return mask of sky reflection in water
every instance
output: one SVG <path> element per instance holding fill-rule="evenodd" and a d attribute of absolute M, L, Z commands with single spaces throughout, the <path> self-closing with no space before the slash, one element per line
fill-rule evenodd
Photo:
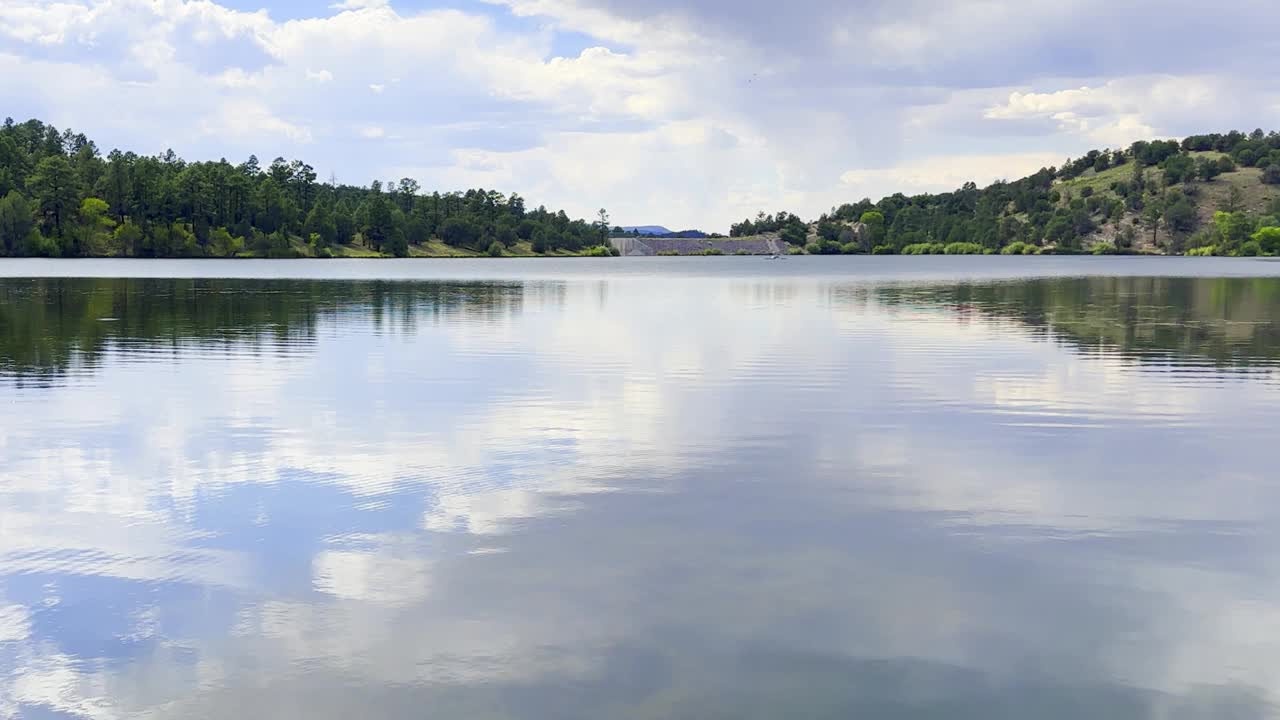
<path fill-rule="evenodd" d="M 1280 409 L 1280 278 L 1069 278 L 929 284 L 821 276 L 546 275 L 536 279 L 405 281 L 0 279 L 0 691 L 0 717 L 773 717 L 1174 718 L 1271 716 L 1280 682 L 1280 602 L 1273 439 Z"/>

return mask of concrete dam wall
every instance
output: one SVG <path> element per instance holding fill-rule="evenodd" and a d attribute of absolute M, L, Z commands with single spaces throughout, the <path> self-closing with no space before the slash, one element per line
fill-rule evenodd
<path fill-rule="evenodd" d="M 717 249 L 726 255 L 743 254 L 762 255 L 783 254 L 787 252 L 786 244 L 775 235 L 756 236 L 736 238 L 666 238 L 644 237 L 616 237 L 609 239 L 612 246 L 616 248 L 622 256 L 651 256 L 661 254 L 695 255 L 704 253 L 707 249 Z"/>

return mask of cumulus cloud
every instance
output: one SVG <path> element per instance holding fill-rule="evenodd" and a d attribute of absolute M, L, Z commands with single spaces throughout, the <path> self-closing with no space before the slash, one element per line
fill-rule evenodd
<path fill-rule="evenodd" d="M 111 2 L 16 0 L 0 5 L 0 98 L 14 115 L 39 117 L 89 133 L 103 145 L 156 153 L 170 146 L 189 158 L 300 154 L 318 168 L 357 183 L 410 171 L 426 188 L 448 190 L 461 181 L 485 182 L 584 217 L 605 205 L 619 221 L 719 228 L 756 210 L 786 207 L 811 216 L 841 202 L 895 192 L 899 178 L 1016 176 L 1031 153 L 1065 157 L 1146 137 L 1280 124 L 1280 67 L 1265 23 L 1238 23 L 1238 17 L 1265 17 L 1269 2 L 1232 0 L 1189 31 L 1181 20 L 1192 5 L 1143 0 L 1120 7 L 1098 0 L 1072 4 L 996 0 L 947 6 L 926 0 L 796 1 L 783 12 L 772 0 L 745 0 L 728 9 L 712 0 L 490 0 L 487 13 L 465 4 L 412 13 L 382 0 L 346 0 L 313 17 L 276 21 L 269 10 L 243 13 L 212 0 L 115 0 Z M 343 145 L 352 127 L 389 129 L 377 150 Z M 1009 164 L 961 170 L 946 164 L 963 153 Z M 1179 37 L 1177 54 L 1160 49 Z M 430 69 L 407 79 L 406 68 Z"/>

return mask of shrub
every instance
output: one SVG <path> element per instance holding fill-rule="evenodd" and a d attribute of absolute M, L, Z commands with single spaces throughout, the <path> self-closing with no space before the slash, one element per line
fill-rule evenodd
<path fill-rule="evenodd" d="M 1030 250 L 1038 251 L 1037 247 L 1021 241 L 1016 241 L 1003 248 L 1000 252 L 1003 255 L 1015 255 L 1032 254 Z"/>
<path fill-rule="evenodd" d="M 1195 257 L 1212 256 L 1217 254 L 1217 247 L 1214 245 L 1209 245 L 1200 247 L 1192 248 L 1186 251 L 1185 255 Z"/>
<path fill-rule="evenodd" d="M 894 247 L 890 245 L 880 245 L 873 248 L 872 253 L 874 255 L 889 255 L 896 254 L 896 251 Z"/>
<path fill-rule="evenodd" d="M 1099 242 L 1092 247 L 1091 252 L 1094 255 L 1114 255 L 1119 253 L 1114 243 L 1110 242 Z"/>
<path fill-rule="evenodd" d="M 681 254 L 677 251 L 673 250 L 663 250 L 656 253 L 657 256 L 678 256 Z"/>
<path fill-rule="evenodd" d="M 1255 257 L 1263 254 L 1260 244 L 1254 240 L 1249 240 L 1241 245 L 1239 249 L 1234 253 L 1236 256 Z"/>
<path fill-rule="evenodd" d="M 706 256 L 720 256 L 725 254 L 722 249 L 714 247 L 710 247 L 702 250 L 700 254 Z"/>
<path fill-rule="evenodd" d="M 1280 227 L 1267 226 L 1261 228 L 1252 235 L 1251 239 L 1259 244 L 1259 245 L 1264 252 L 1270 254 L 1280 254 Z"/>
<path fill-rule="evenodd" d="M 581 254 L 587 257 L 610 257 L 614 256 L 614 249 L 606 246 L 593 246 L 584 250 Z"/>
<path fill-rule="evenodd" d="M 816 255 L 821 253 L 821 248 L 819 244 L 815 242 L 807 244 L 804 248 L 805 252 L 812 255 Z"/>
<path fill-rule="evenodd" d="M 944 251 L 946 255 L 965 255 L 982 254 L 984 249 L 980 244 L 969 242 L 954 242 L 946 245 Z"/>
<path fill-rule="evenodd" d="M 946 246 L 941 243 L 913 243 L 902 248 L 901 254 L 908 255 L 944 254 Z"/>
<path fill-rule="evenodd" d="M 504 254 L 504 247 L 502 243 L 496 240 L 495 240 L 488 245 L 487 254 L 491 257 L 502 257 Z"/>

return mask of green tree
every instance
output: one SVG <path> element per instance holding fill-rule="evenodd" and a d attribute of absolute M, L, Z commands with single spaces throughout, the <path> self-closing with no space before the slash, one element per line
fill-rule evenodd
<path fill-rule="evenodd" d="M 1243 200 L 1243 192 L 1237 185 L 1231 185 L 1228 190 L 1228 194 L 1224 205 L 1220 210 L 1227 213 L 1234 213 L 1242 210 Z"/>
<path fill-rule="evenodd" d="M 1255 229 L 1252 221 L 1247 214 L 1241 211 L 1233 212 L 1225 212 L 1219 211 L 1214 214 L 1214 226 L 1221 239 L 1221 248 L 1225 251 L 1231 251 L 1237 249 L 1250 238 Z"/>
<path fill-rule="evenodd" d="M 28 242 L 36 231 L 35 215 L 36 209 L 18 190 L 10 190 L 0 201 L 0 254 L 11 256 L 26 254 Z"/>
<path fill-rule="evenodd" d="M 547 233 L 545 229 L 541 227 L 537 227 L 533 232 L 531 238 L 532 252 L 539 254 L 547 253 L 548 247 Z"/>
<path fill-rule="evenodd" d="M 1176 196 L 1166 203 L 1164 217 L 1166 223 L 1172 231 L 1185 233 L 1195 229 L 1197 215 L 1195 207 L 1186 196 L 1175 191 Z"/>
<path fill-rule="evenodd" d="M 92 256 L 111 256 L 120 254 L 121 249 L 114 241 L 113 230 L 116 224 L 109 213 L 109 207 L 105 200 L 94 197 L 88 197 L 83 200 L 77 214 L 78 221 L 76 231 L 80 253 Z"/>
<path fill-rule="evenodd" d="M 1222 168 L 1217 160 L 1204 157 L 1200 157 L 1196 162 L 1196 166 L 1195 170 L 1198 177 L 1205 182 L 1210 182 L 1222 172 Z"/>
<path fill-rule="evenodd" d="M 1253 241 L 1257 242 L 1263 251 L 1270 255 L 1275 255 L 1280 254 L 1280 227 L 1269 226 L 1267 227 L 1262 227 L 1251 236 Z"/>
<path fill-rule="evenodd" d="M 114 233 L 114 242 L 124 255 L 141 256 L 147 252 L 144 246 L 145 237 L 141 228 L 129 221 L 125 221 L 116 227 Z"/>
<path fill-rule="evenodd" d="M 319 238 L 318 247 L 329 247 L 337 241 L 338 231 L 330 204 L 324 200 L 315 203 L 305 222 L 303 231 L 305 236 L 309 237 L 314 234 Z"/>
<path fill-rule="evenodd" d="M 1190 156 L 1183 154 L 1177 154 L 1166 159 L 1163 164 L 1165 184 L 1169 186 L 1193 179 L 1196 165 Z"/>
<path fill-rule="evenodd" d="M 885 236 L 886 220 L 884 214 L 878 210 L 871 210 L 861 213 L 860 222 L 867 226 L 869 233 L 869 237 L 865 244 L 875 247 L 883 242 Z"/>
<path fill-rule="evenodd" d="M 366 245 L 377 252 L 381 252 L 391 236 L 393 228 L 392 206 L 389 200 L 381 191 L 381 184 L 376 181 L 371 185 L 370 191 L 357 214 L 361 218 L 360 231 L 364 237 Z"/>
<path fill-rule="evenodd" d="M 1158 247 L 1159 243 L 1159 228 L 1160 222 L 1164 216 L 1164 208 L 1162 203 L 1153 201 L 1147 205 L 1143 215 L 1144 219 L 1151 230 L 1152 234 L 1152 245 Z"/>
<path fill-rule="evenodd" d="M 59 239 L 63 233 L 64 226 L 71 218 L 79 203 L 79 192 L 78 181 L 67 159 L 61 155 L 54 155 L 41 159 L 27 182 L 41 214 Z"/>
<path fill-rule="evenodd" d="M 609 235 L 609 216 L 605 208 L 601 208 L 598 212 L 595 226 L 599 235 L 600 245 L 604 246 L 608 245 Z"/>
<path fill-rule="evenodd" d="M 396 226 L 390 232 L 386 244 L 386 250 L 391 253 L 394 257 L 402 258 L 408 256 L 408 244 L 406 235 L 402 227 Z"/>
<path fill-rule="evenodd" d="M 441 225 L 440 234 L 442 241 L 453 247 L 473 247 L 479 238 L 479 230 L 474 224 L 461 217 L 450 217 Z"/>

